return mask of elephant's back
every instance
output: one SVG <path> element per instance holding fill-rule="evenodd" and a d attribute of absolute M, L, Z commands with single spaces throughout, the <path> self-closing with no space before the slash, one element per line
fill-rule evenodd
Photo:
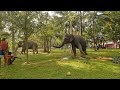
<path fill-rule="evenodd" d="M 28 43 L 30 46 L 34 46 L 38 47 L 38 44 L 36 42 L 32 41 L 28 41 Z"/>

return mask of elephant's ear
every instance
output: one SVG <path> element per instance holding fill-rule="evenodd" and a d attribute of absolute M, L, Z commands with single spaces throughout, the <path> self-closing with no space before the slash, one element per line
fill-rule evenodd
<path fill-rule="evenodd" d="M 74 36 L 72 34 L 70 37 L 70 42 L 72 42 L 74 40 Z"/>
<path fill-rule="evenodd" d="M 22 41 L 22 46 L 25 42 L 26 41 Z"/>
<path fill-rule="evenodd" d="M 21 47 L 22 45 L 22 41 L 19 41 L 18 43 L 18 47 Z"/>
<path fill-rule="evenodd" d="M 21 47 L 24 43 L 24 41 L 20 41 L 20 42 Z"/>

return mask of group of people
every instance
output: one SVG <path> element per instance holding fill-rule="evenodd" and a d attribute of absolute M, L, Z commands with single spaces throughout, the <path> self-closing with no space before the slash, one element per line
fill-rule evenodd
<path fill-rule="evenodd" d="M 1 59 L 4 58 L 4 65 L 8 64 L 7 65 L 13 64 L 12 63 L 15 59 L 15 58 L 12 54 L 12 52 L 9 52 L 8 41 L 7 43 L 6 38 L 2 38 L 1 40 L 0 38 L 0 68 L 2 64 L 2 63 Z"/>

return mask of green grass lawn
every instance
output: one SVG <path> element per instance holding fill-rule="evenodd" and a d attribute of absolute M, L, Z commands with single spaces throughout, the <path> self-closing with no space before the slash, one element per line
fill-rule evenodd
<path fill-rule="evenodd" d="M 79 51 L 77 51 L 77 57 L 73 59 L 73 55 L 70 50 L 67 49 L 66 51 L 59 49 L 55 49 L 50 52 L 52 53 L 40 53 L 36 55 L 30 54 L 29 53 L 29 57 L 28 64 L 26 64 L 26 56 L 24 55 L 19 55 L 17 56 L 23 59 L 16 59 L 16 61 L 14 61 L 12 65 L 6 66 L 2 66 L 0 69 L 0 79 L 120 79 L 120 65 L 118 64 L 112 63 L 112 61 L 106 60 L 107 61 L 98 60 L 94 60 L 94 58 L 101 57 L 111 57 L 120 56 L 120 49 L 106 49 L 95 51 L 91 49 L 87 49 L 88 54 L 86 59 L 85 60 L 81 60 L 79 59 L 80 55 Z M 62 59 L 66 57 L 70 58 L 68 60 L 64 60 Z M 72 74 L 69 76 L 65 75 L 69 72 Z M 85 61 L 89 61 L 88 62 L 86 65 Z"/>

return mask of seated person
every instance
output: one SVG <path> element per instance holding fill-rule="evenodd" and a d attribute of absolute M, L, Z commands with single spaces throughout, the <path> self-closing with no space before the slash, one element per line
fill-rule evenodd
<path fill-rule="evenodd" d="M 13 52 L 9 52 L 9 50 L 7 55 L 5 55 L 5 63 L 8 65 L 12 64 L 15 59 L 16 58 L 18 57 L 16 57 L 11 53 Z"/>

